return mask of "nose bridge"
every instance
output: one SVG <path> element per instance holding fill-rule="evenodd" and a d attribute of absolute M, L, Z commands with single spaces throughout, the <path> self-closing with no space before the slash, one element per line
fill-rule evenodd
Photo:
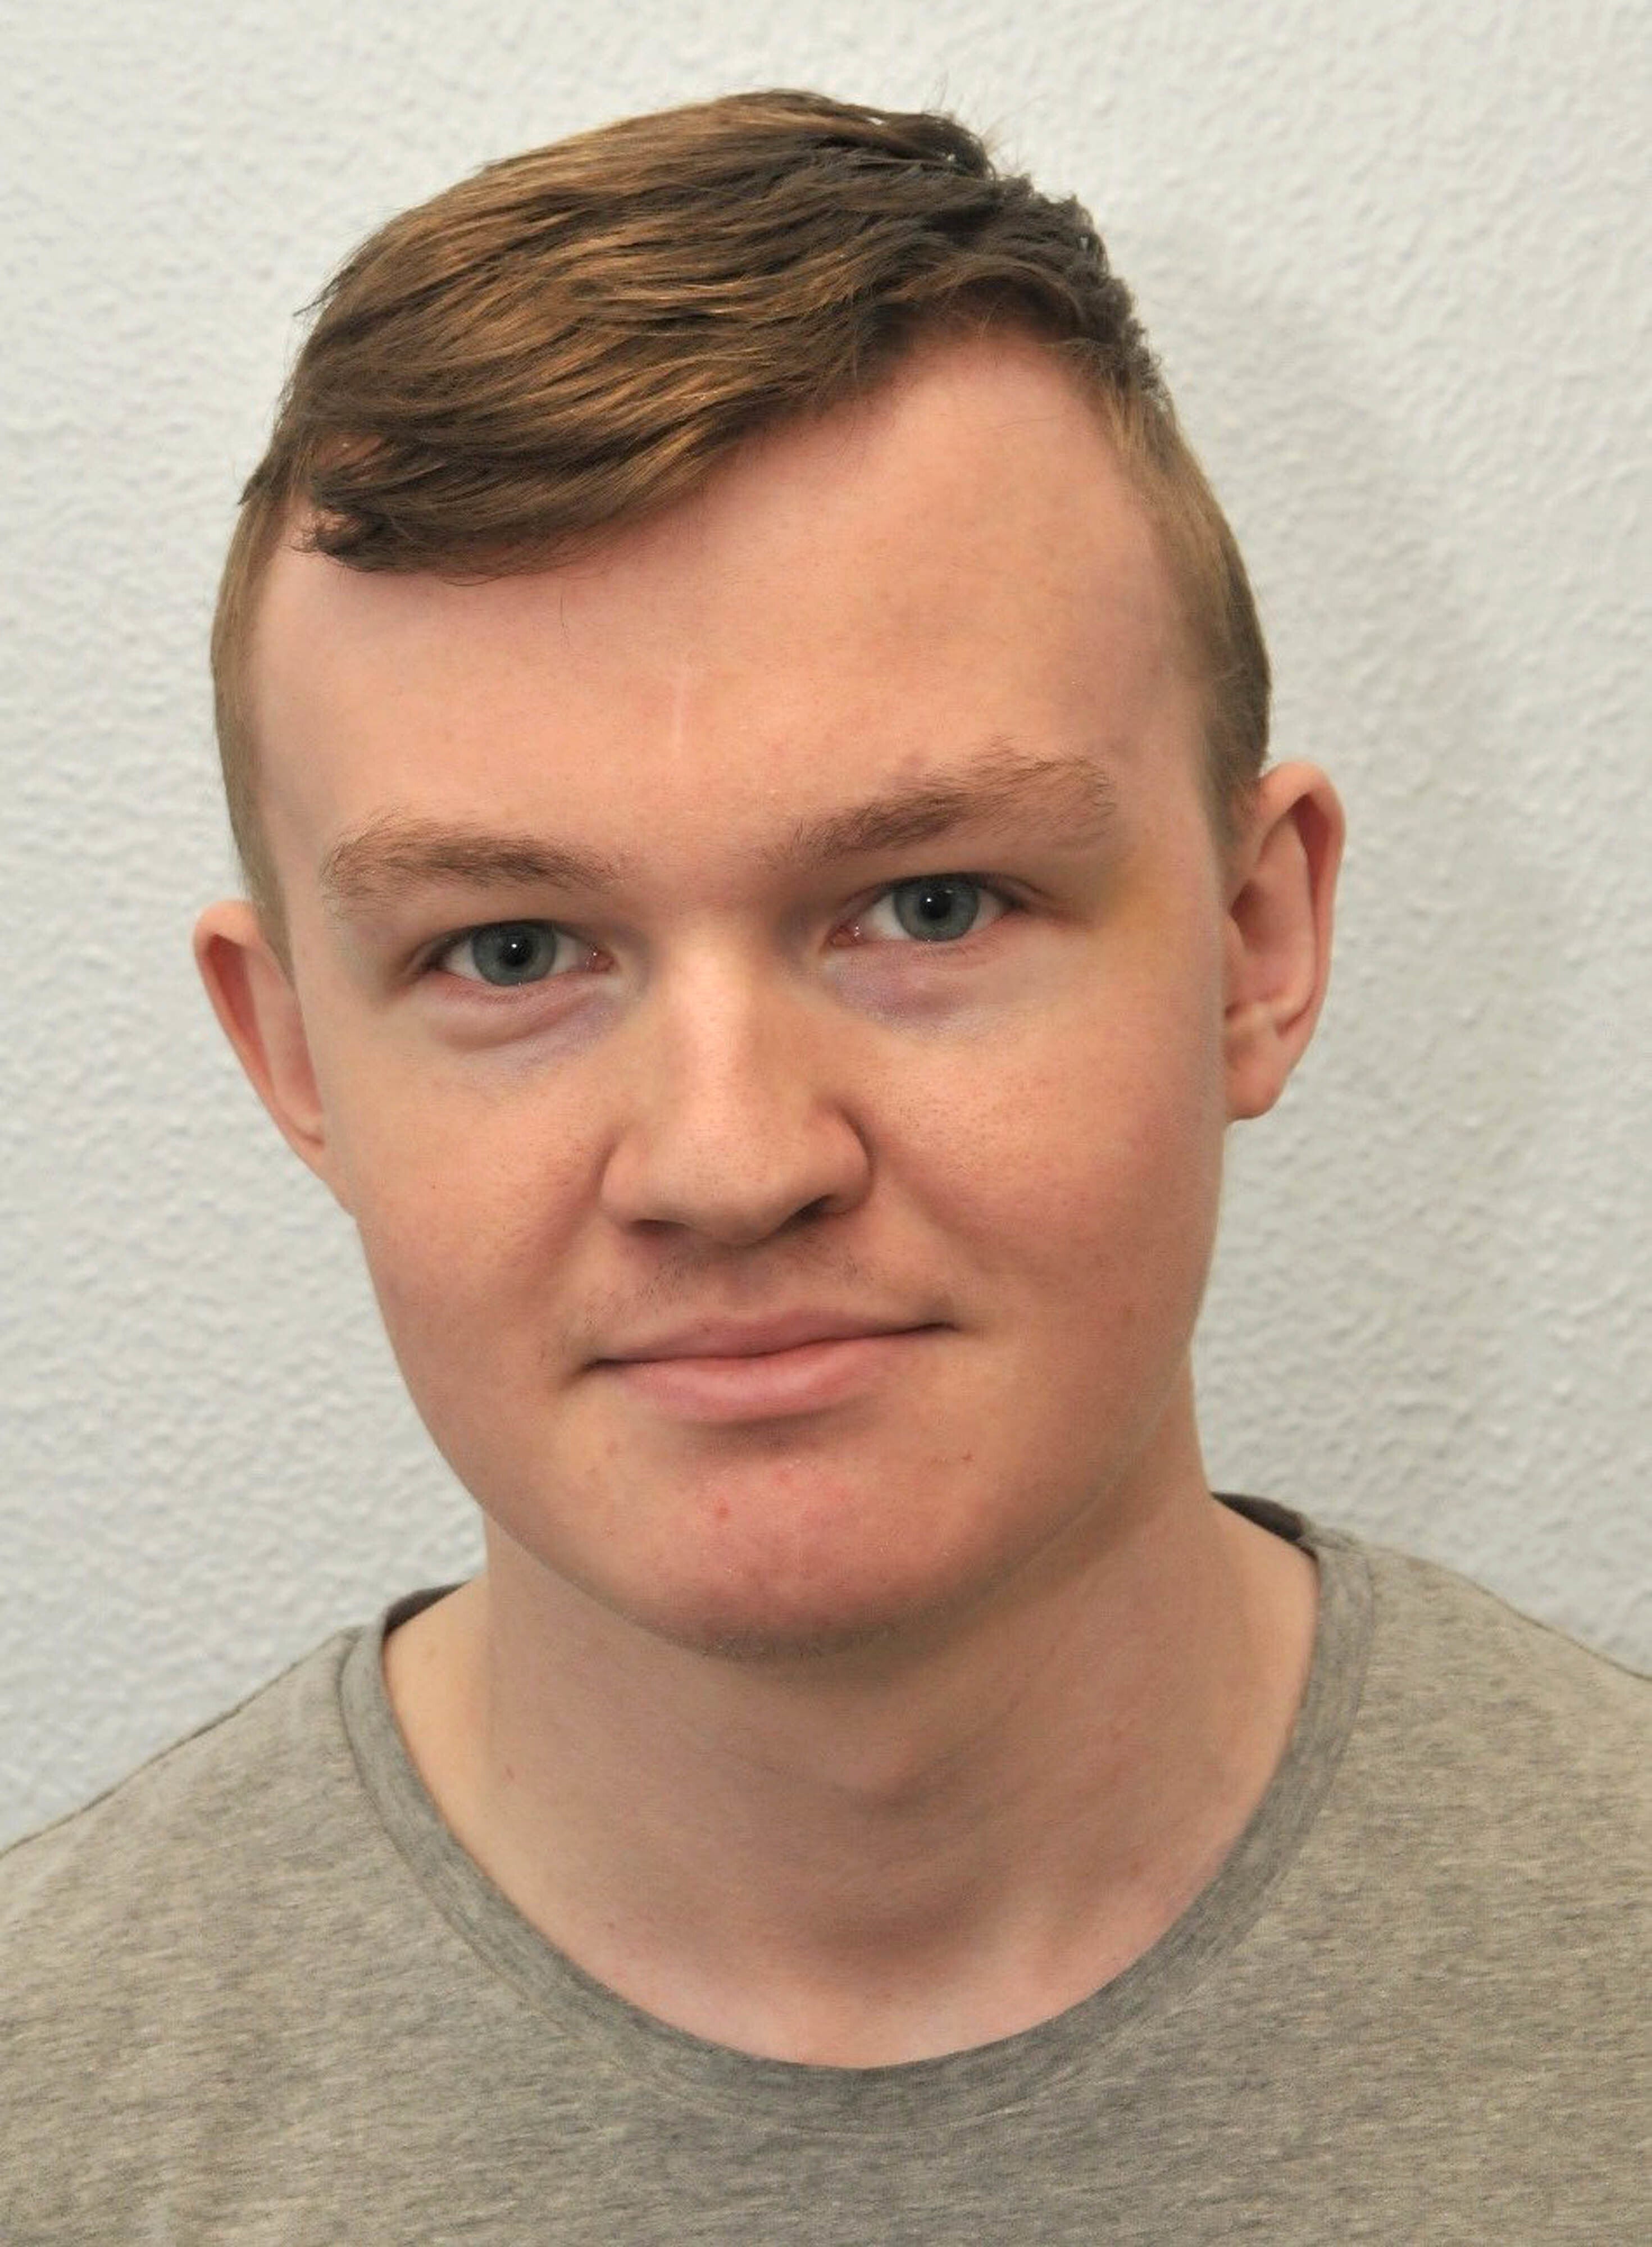
<path fill-rule="evenodd" d="M 848 1204 L 864 1183 L 867 1156 L 850 1110 L 850 1062 L 842 1020 L 826 1021 L 824 1000 L 754 943 L 725 932 L 704 935 L 661 967 L 633 1017 L 625 1103 L 608 1167 L 606 1199 L 611 1213 L 627 1221 L 669 1221 L 730 1240 L 761 1238 L 811 1203 Z"/>
<path fill-rule="evenodd" d="M 730 1099 L 741 1104 L 753 1096 L 784 1105 L 801 1097 L 806 1064 L 808 1001 L 780 967 L 758 957 L 755 946 L 732 936 L 713 936 L 686 948 L 674 965 L 661 969 L 641 1012 L 652 1017 L 642 1038 L 664 1112 L 686 1112 Z"/>

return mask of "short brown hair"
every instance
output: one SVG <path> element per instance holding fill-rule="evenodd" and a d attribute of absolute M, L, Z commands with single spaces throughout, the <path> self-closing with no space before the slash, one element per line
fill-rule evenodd
<path fill-rule="evenodd" d="M 249 893 L 284 957 L 284 916 L 260 815 L 246 672 L 259 581 L 283 532 L 353 568 L 488 577 L 543 566 L 688 494 L 754 433 L 863 395 L 887 376 L 920 333 L 952 321 L 1014 325 L 1044 340 L 1085 379 L 1159 534 L 1205 696 L 1206 781 L 1218 833 L 1228 836 L 1266 758 L 1270 680 L 1265 645 L 1239 548 L 1178 423 L 1131 303 L 1085 209 L 995 168 L 981 140 L 946 115 L 891 113 L 785 90 L 741 94 L 618 122 L 489 166 L 383 227 L 349 258 L 326 289 L 283 395 L 268 450 L 246 485 L 222 582 L 212 639 L 216 726 L 232 829 Z"/>

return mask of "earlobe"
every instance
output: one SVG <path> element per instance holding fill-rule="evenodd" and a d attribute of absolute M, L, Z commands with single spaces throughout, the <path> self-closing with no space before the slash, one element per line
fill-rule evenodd
<path fill-rule="evenodd" d="M 215 1013 L 253 1087 L 290 1145 L 347 1208 L 340 1190 L 300 1005 L 290 978 L 269 942 L 254 906 L 246 900 L 229 900 L 206 909 L 195 930 L 194 954 Z"/>
<path fill-rule="evenodd" d="M 1225 932 L 1225 1060 L 1229 1119 L 1260 1117 L 1274 1105 L 1315 1028 L 1328 980 L 1335 891 L 1344 835 L 1344 817 L 1338 796 L 1326 775 L 1310 764 L 1291 763 L 1273 768 L 1260 781 L 1253 816 L 1231 884 Z"/>

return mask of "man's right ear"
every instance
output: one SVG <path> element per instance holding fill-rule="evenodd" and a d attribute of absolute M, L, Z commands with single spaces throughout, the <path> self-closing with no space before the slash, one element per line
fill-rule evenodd
<path fill-rule="evenodd" d="M 289 1144 L 348 1210 L 335 1164 L 300 1007 L 291 979 L 270 944 L 253 905 L 242 898 L 215 904 L 202 913 L 194 933 L 194 954 L 214 1011 L 254 1088 Z"/>

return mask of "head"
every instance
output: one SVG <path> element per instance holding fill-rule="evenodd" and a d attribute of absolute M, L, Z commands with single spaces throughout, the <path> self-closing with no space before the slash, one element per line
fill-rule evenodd
<path fill-rule="evenodd" d="M 345 263 L 328 288 L 287 386 L 266 454 L 246 486 L 221 586 L 211 648 L 217 730 L 231 825 L 249 891 L 277 950 L 286 939 L 283 899 L 263 827 L 248 671 L 260 588 L 279 546 L 293 541 L 363 570 L 485 577 L 543 568 L 686 498 L 760 431 L 817 416 L 878 389 L 925 337 L 1007 330 L 1038 338 L 1081 383 L 1158 536 L 1191 666 L 1204 681 L 1203 767 L 1213 823 L 1225 840 L 1239 829 L 1266 753 L 1270 685 L 1266 650 L 1239 548 L 1177 419 L 1126 289 L 1083 208 L 995 169 L 982 142 L 953 120 L 936 114 L 889 115 L 799 92 L 741 95 L 620 123 L 495 164 L 386 225 Z"/>
<path fill-rule="evenodd" d="M 1309 1035 L 1322 994 L 1340 815 L 1311 768 L 1265 773 L 1267 666 L 1243 567 L 1088 219 L 994 171 L 961 127 L 775 93 L 634 120 L 495 167 L 383 229 L 328 291 L 236 527 L 213 645 L 226 784 L 251 898 L 204 916 L 197 951 L 220 1016 L 282 1130 L 357 1220 L 392 1340 L 427 1425 L 488 1517 L 490 1559 L 668 1639 L 742 1653 L 844 1644 L 937 1625 L 1114 1536 L 1198 1479 L 1187 1354 L 1212 1249 L 1225 1126 L 1272 1104 Z M 684 1328 L 798 1314 L 877 1326 L 888 1342 L 775 1369 L 802 1384 L 788 1405 L 723 1403 L 636 1361 L 680 1355 Z"/>

